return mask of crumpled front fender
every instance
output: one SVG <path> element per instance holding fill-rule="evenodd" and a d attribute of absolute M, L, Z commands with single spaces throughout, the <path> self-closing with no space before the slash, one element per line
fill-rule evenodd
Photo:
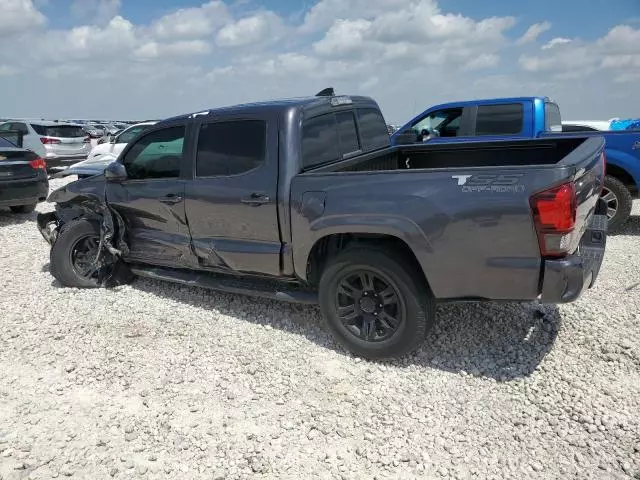
<path fill-rule="evenodd" d="M 45 213 L 39 213 L 37 216 L 37 226 L 39 231 L 43 237 L 50 245 L 54 244 L 58 234 L 59 230 L 59 220 L 57 212 L 49 212 Z"/>

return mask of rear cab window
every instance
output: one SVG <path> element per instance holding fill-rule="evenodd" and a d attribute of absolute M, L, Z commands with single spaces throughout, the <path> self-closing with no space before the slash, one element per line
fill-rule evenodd
<path fill-rule="evenodd" d="M 562 132 L 563 128 L 560 111 L 558 105 L 552 102 L 545 102 L 544 106 L 545 124 L 545 130 L 549 132 Z"/>
<path fill-rule="evenodd" d="M 87 136 L 84 130 L 81 126 L 67 125 L 55 125 L 51 126 L 47 125 L 32 124 L 32 127 L 37 134 L 48 137 L 65 138 L 78 138 Z"/>
<path fill-rule="evenodd" d="M 329 113 L 306 119 L 303 124 L 302 133 L 302 169 L 307 169 L 337 161 L 355 154 L 388 147 L 390 142 L 387 126 L 381 113 L 376 108 L 358 108 Z"/>
<path fill-rule="evenodd" d="M 516 135 L 522 132 L 524 119 L 524 107 L 522 103 L 513 103 L 511 104 L 504 104 L 482 105 L 478 106 L 476 121 L 476 136 L 502 135 Z"/>

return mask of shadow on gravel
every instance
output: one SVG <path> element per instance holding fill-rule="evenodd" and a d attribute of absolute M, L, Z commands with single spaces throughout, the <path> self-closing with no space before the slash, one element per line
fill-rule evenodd
<path fill-rule="evenodd" d="M 387 363 L 400 367 L 414 365 L 426 368 L 435 368 L 455 373 L 465 372 L 470 375 L 491 378 L 503 382 L 531 375 L 552 347 L 560 327 L 561 318 L 557 306 L 513 303 L 467 303 L 440 305 L 437 310 L 436 324 L 427 337 L 423 346 L 413 354 Z M 273 328 L 305 337 L 320 346 L 347 355 L 351 355 L 340 347 L 324 329 L 318 308 L 213 292 L 205 289 L 192 288 L 138 278 L 131 286 L 136 289 L 166 299 L 209 310 L 214 310 L 224 315 L 235 317 L 240 321 L 269 325 Z M 222 300 L 213 304 L 212 294 Z"/>
<path fill-rule="evenodd" d="M 489 303 L 448 304 L 439 306 L 437 312 L 437 325 L 428 335 L 424 345 L 417 353 L 412 363 L 437 368 L 455 373 L 465 372 L 470 375 L 491 378 L 503 382 L 530 376 L 552 348 L 560 328 L 561 316 L 556 305 L 541 305 L 530 303 Z"/>
<path fill-rule="evenodd" d="M 640 236 L 640 216 L 632 215 L 626 223 L 622 227 L 620 230 L 612 233 L 608 233 L 609 236 L 627 236 L 631 235 Z"/>
<path fill-rule="evenodd" d="M 5 226 L 14 225 L 19 225 L 28 222 L 35 222 L 36 218 L 36 211 L 28 214 L 21 214 L 13 213 L 10 209 L 0 208 L 0 228 Z"/>

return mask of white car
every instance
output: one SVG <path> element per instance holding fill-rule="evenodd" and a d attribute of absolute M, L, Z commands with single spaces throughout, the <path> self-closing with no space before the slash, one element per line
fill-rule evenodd
<path fill-rule="evenodd" d="M 0 135 L 3 131 L 19 133 L 22 137 L 22 147 L 32 151 L 45 160 L 48 167 L 62 167 L 86 158 L 90 150 L 90 139 L 87 133 L 83 130 L 82 125 L 55 121 L 11 120 L 0 125 Z"/>
<path fill-rule="evenodd" d="M 124 130 L 109 142 L 96 145 L 90 152 L 85 163 L 91 163 L 95 161 L 101 161 L 101 157 L 106 155 L 110 158 L 117 158 L 118 156 L 129 142 L 134 139 L 137 135 L 150 126 L 155 124 L 157 122 L 146 122 L 134 125 Z"/>

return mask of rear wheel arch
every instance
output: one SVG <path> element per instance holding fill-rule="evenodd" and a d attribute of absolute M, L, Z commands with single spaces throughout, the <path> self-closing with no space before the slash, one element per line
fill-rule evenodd
<path fill-rule="evenodd" d="M 631 191 L 637 191 L 638 187 L 634 178 L 627 170 L 620 166 L 607 163 L 606 168 L 606 175 L 613 177 L 617 179 L 621 182 Z"/>
<path fill-rule="evenodd" d="M 417 276 L 424 283 L 430 296 L 434 297 L 427 277 L 413 250 L 404 238 L 390 234 L 347 232 L 325 235 L 317 240 L 309 252 L 306 265 L 306 281 L 313 286 L 318 286 L 323 271 L 332 259 L 347 249 L 355 247 L 370 248 L 392 252 L 405 260 L 407 264 L 415 266 L 415 271 L 411 273 Z"/>

